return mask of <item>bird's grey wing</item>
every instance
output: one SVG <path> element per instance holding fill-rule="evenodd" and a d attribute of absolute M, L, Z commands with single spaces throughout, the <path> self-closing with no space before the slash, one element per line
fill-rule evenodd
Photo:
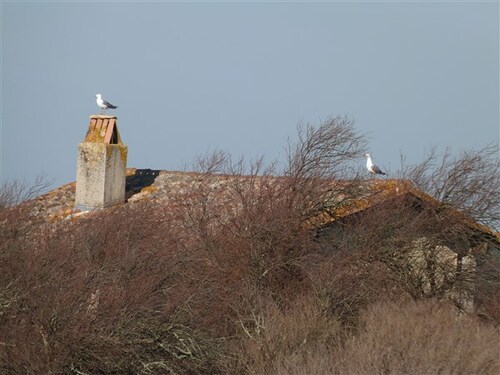
<path fill-rule="evenodd" d="M 378 166 L 374 165 L 372 167 L 373 172 L 377 174 L 380 174 L 385 175 L 384 171 L 383 173 L 382 171 Z"/>
<path fill-rule="evenodd" d="M 117 108 L 117 107 L 105 100 L 103 100 L 103 104 L 107 107 L 112 109 Z"/>

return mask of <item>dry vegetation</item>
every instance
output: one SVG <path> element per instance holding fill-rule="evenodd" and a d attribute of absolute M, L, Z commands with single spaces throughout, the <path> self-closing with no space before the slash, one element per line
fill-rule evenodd
<path fill-rule="evenodd" d="M 443 170 L 450 178 L 431 173 L 429 164 L 404 170 L 422 188 L 448 203 L 445 209 L 430 205 L 416 208 L 415 204 L 401 199 L 340 221 L 338 225 L 312 230 L 306 220 L 319 212 L 334 212 L 339 205 L 351 204 L 348 199 L 333 199 L 355 193 L 358 185 L 350 163 L 363 153 L 365 144 L 349 120 L 334 117 L 317 128 L 307 127 L 299 131 L 299 141 L 289 147 L 289 164 L 282 173 L 260 161 L 247 165 L 220 153 L 201 159 L 196 167 L 203 177 L 177 202 L 166 207 L 154 201 L 125 205 L 49 226 L 31 226 L 26 203 L 0 211 L 0 373 L 11 374 L 370 374 L 499 374 L 500 305 L 498 263 L 487 253 L 476 253 L 474 272 L 463 266 L 448 271 L 435 252 L 436 245 L 452 242 L 463 249 L 471 247 L 463 218 L 450 208 L 476 208 L 474 218 L 494 219 L 498 212 L 499 193 L 494 189 L 479 189 L 472 181 L 498 181 L 498 161 L 489 153 L 479 152 L 489 170 L 470 169 L 468 178 L 457 177 L 453 186 L 464 180 L 465 188 L 475 189 L 473 198 L 463 199 L 459 187 L 449 190 L 446 200 L 437 186 L 455 178 L 455 163 Z M 213 172 L 248 176 L 233 180 L 226 187 L 231 208 L 214 199 Z M 474 296 L 475 308 L 466 313 L 459 296 Z M 420 267 L 415 260 L 416 247 L 427 254 Z M 328 181 L 349 178 L 352 183 L 334 186 Z"/>
<path fill-rule="evenodd" d="M 5 182 L 0 185 L 0 212 L 7 208 L 19 204 L 35 197 L 43 193 L 49 188 L 50 182 L 43 176 L 38 176 L 31 183 L 24 181 Z"/>

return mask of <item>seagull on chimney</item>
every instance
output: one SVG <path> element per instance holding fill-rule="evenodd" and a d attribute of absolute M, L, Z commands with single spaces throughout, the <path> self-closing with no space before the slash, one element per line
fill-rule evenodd
<path fill-rule="evenodd" d="M 379 174 L 382 175 L 386 175 L 379 167 L 374 164 L 373 164 L 371 156 L 368 152 L 365 156 L 366 156 L 367 160 L 366 167 L 369 172 L 373 175 Z"/>
<path fill-rule="evenodd" d="M 100 106 L 101 110 L 101 114 L 103 114 L 106 109 L 114 109 L 118 107 L 116 106 L 103 99 L 101 94 L 96 94 L 96 102 L 99 108 Z"/>

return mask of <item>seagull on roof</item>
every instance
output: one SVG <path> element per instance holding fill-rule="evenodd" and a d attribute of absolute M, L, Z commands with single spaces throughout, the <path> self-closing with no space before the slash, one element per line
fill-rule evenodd
<path fill-rule="evenodd" d="M 369 172 L 374 175 L 378 174 L 382 175 L 386 175 L 379 167 L 374 164 L 373 164 L 371 156 L 368 152 L 365 156 L 366 156 L 367 160 L 366 167 Z"/>
<path fill-rule="evenodd" d="M 116 106 L 103 99 L 101 94 L 96 94 L 96 101 L 97 105 L 101 108 L 101 115 L 107 109 L 114 109 L 118 107 Z"/>

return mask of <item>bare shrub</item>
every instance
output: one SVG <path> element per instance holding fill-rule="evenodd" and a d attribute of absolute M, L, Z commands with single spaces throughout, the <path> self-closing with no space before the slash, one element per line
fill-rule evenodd
<path fill-rule="evenodd" d="M 499 332 L 481 324 L 474 318 L 467 316 L 460 316 L 452 306 L 427 300 L 418 302 L 401 303 L 386 303 L 376 304 L 367 309 L 362 315 L 363 328 L 360 333 L 349 338 L 343 346 L 333 345 L 325 345 L 309 349 L 298 359 L 292 355 L 288 361 L 280 361 L 271 374 L 313 374 L 320 375 L 345 374 L 497 374 L 500 367 L 498 358 L 499 342 Z"/>
<path fill-rule="evenodd" d="M 34 181 L 30 183 L 23 181 L 19 181 L 5 182 L 0 185 L 0 211 L 24 202 L 37 196 L 46 191 L 49 187 L 51 185 L 44 176 L 37 176 Z"/>
<path fill-rule="evenodd" d="M 347 324 L 356 326 L 356 316 L 369 304 L 378 300 L 388 299 L 392 300 L 433 298 L 452 301 L 462 310 L 470 312 L 478 309 L 498 292 L 498 266 L 491 255 L 476 253 L 469 248 L 473 245 L 470 238 L 478 234 L 464 228 L 458 239 L 450 235 L 449 227 L 455 225 L 454 217 L 435 215 L 435 205 L 426 206 L 425 201 L 405 196 L 400 196 L 339 220 L 321 229 L 318 239 L 324 257 L 312 275 L 317 289 L 322 291 L 333 311 L 340 317 L 345 316 Z"/>
<path fill-rule="evenodd" d="M 298 127 L 298 141 L 288 143 L 288 162 L 283 175 L 296 178 L 302 180 L 309 178 L 317 179 L 322 178 L 336 179 L 347 178 L 352 171 L 349 167 L 354 160 L 360 157 L 365 150 L 366 142 L 362 136 L 356 132 L 353 121 L 346 118 L 338 117 L 331 117 L 317 127 L 309 125 Z"/>
<path fill-rule="evenodd" d="M 286 195 L 289 207 L 297 209 L 304 222 L 320 212 L 327 212 L 333 215 L 337 208 L 348 203 L 344 200 L 352 197 L 356 190 L 358 176 L 353 163 L 365 152 L 366 142 L 363 136 L 356 132 L 353 121 L 340 117 L 331 117 L 317 127 L 310 125 L 298 128 L 298 139 L 295 143 L 289 142 L 287 152 L 288 163 L 283 173 L 289 183 Z M 347 184 L 338 183 L 333 185 L 331 181 L 339 181 L 348 180 Z"/>
<path fill-rule="evenodd" d="M 192 234 L 189 245 L 192 252 L 196 252 L 217 272 L 225 275 L 224 283 L 231 282 L 238 288 L 247 284 L 273 294 L 278 299 L 287 300 L 286 290 L 298 288 L 305 279 L 300 264 L 306 248 L 311 244 L 310 235 L 302 228 L 295 212 L 290 210 L 283 199 L 281 182 L 274 179 L 269 179 L 269 169 L 263 171 L 258 161 L 250 166 L 251 174 L 243 175 L 244 167 L 241 160 L 234 163 L 225 159 L 224 171 L 231 170 L 233 174 L 216 177 L 210 174 L 200 176 L 185 197 L 181 197 L 181 209 L 184 222 Z"/>
<path fill-rule="evenodd" d="M 452 306 L 431 301 L 401 305 L 388 304 L 376 305 L 363 314 L 364 331 L 349 341 L 341 355 L 337 372 L 346 374 L 363 373 L 377 374 L 386 373 L 405 373 L 422 374 L 431 373 L 454 374 L 496 374 L 500 369 L 498 357 L 500 338 L 499 331 L 482 325 L 472 317 L 458 315 Z"/>
<path fill-rule="evenodd" d="M 184 173 L 179 191 L 163 200 L 129 203 L 49 225 L 36 226 L 22 204 L 0 213 L 0 373 L 148 374 L 169 373 L 185 374 L 240 373 L 298 374 L 373 373 L 392 372 L 493 373 L 499 363 L 492 361 L 498 314 L 498 270 L 490 257 L 474 255 L 479 276 L 470 280 L 464 261 L 475 242 L 469 238 L 470 223 L 450 210 L 405 196 L 347 215 L 335 215 L 339 208 L 351 208 L 368 182 L 359 180 L 351 164 L 364 151 L 364 140 L 354 130 L 352 121 L 335 117 L 316 127 L 301 128 L 296 146 L 289 144 L 288 164 L 283 173 L 278 173 L 277 163 L 266 164 L 262 158 L 249 163 L 218 151 L 197 161 L 196 173 Z M 422 299 L 445 299 L 445 294 L 457 291 L 474 292 L 485 326 L 468 316 L 461 317 L 450 306 L 418 302 Z M 311 218 L 322 214 L 337 221 L 317 229 Z M 435 248 L 457 250 L 455 255 L 442 258 Z M 415 261 L 415 250 L 420 243 L 424 256 Z M 444 266 L 449 257 L 455 264 L 449 269 Z M 418 356 L 426 363 L 417 363 Z"/>
<path fill-rule="evenodd" d="M 50 230 L 39 232 L 37 246 L 21 246 L 14 252 L 2 246 L 1 287 L 5 300 L 0 329 L 0 371 L 6 373 L 47 373 L 56 372 L 79 373 L 154 373 L 160 369 L 184 373 L 194 371 L 206 373 L 217 367 L 222 352 L 220 339 L 209 336 L 209 324 L 204 316 L 191 315 L 197 303 L 204 305 L 200 313 L 209 306 L 206 285 L 195 279 L 187 280 L 183 279 L 196 262 L 192 257 L 187 257 L 180 244 L 177 229 L 169 219 L 165 220 L 153 206 L 136 205 L 109 209 L 73 224 L 61 225 L 55 233 Z"/>
<path fill-rule="evenodd" d="M 500 176 L 500 160 L 498 156 L 498 146 L 492 145 L 476 150 L 463 151 L 458 157 L 453 157 L 449 148 L 440 156 L 436 148 L 432 148 L 421 163 L 414 165 L 407 165 L 403 156 L 402 159 L 402 168 L 400 176 L 411 180 L 421 190 L 429 194 L 444 204 L 455 209 L 459 209 L 469 216 L 487 225 L 498 226 L 500 218 Z"/>
<path fill-rule="evenodd" d="M 392 279 L 384 264 L 379 261 L 367 262 L 360 253 L 349 254 L 344 253 L 335 255 L 323 260 L 311 276 L 316 291 L 326 314 L 339 321 L 346 332 L 354 332 L 358 329 L 360 313 L 368 306 L 376 301 L 392 299 L 400 299 L 404 294 L 399 287 Z"/>
<path fill-rule="evenodd" d="M 285 309 L 280 308 L 272 299 L 263 299 L 257 300 L 249 316 L 241 317 L 239 321 L 243 335 L 238 353 L 238 371 L 244 371 L 250 374 L 270 374 L 277 373 L 278 369 L 286 367 L 291 363 L 295 366 L 319 348 L 326 346 L 331 348 L 337 346 L 341 332 L 341 324 L 325 315 L 316 298 L 304 297 L 297 300 Z"/>
<path fill-rule="evenodd" d="M 476 306 L 476 312 L 481 318 L 493 324 L 497 327 L 500 327 L 500 262 L 497 254 L 487 254 L 479 254 L 475 257 L 477 262 L 476 269 L 474 298 Z"/>
<path fill-rule="evenodd" d="M 242 159 L 233 162 L 230 157 L 219 151 L 198 160 L 195 169 L 202 174 L 196 185 L 185 200 L 186 221 L 197 236 L 199 246 L 208 250 L 213 257 L 217 253 L 229 251 L 239 254 L 250 267 L 249 276 L 254 284 L 266 288 L 275 288 L 279 296 L 284 288 L 297 287 L 306 279 L 301 265 L 304 259 L 315 245 L 305 224 L 312 216 L 324 211 L 332 211 L 340 204 L 339 197 L 347 197 L 346 190 L 352 190 L 355 184 L 342 184 L 332 183 L 332 179 L 351 176 L 351 163 L 363 152 L 364 140 L 355 130 L 353 122 L 343 118 L 337 117 L 329 119 L 317 127 L 299 127 L 297 144 L 288 143 L 288 164 L 282 177 L 276 177 L 276 162 L 265 166 L 262 158 L 248 164 Z M 213 172 L 223 173 L 223 176 L 214 177 Z"/>
<path fill-rule="evenodd" d="M 432 225 L 434 235 L 430 240 L 431 245 L 446 245 L 456 253 L 457 261 L 457 273 L 453 283 L 447 283 L 449 288 L 455 288 L 455 293 L 473 295 L 475 307 L 485 318 L 498 324 L 498 315 L 495 310 L 499 284 L 499 266 L 498 257 L 499 239 L 497 230 L 500 222 L 500 162 L 498 156 L 498 145 L 493 144 L 476 150 L 465 151 L 454 158 L 449 148 L 441 156 L 435 148 L 430 150 L 422 163 L 415 165 L 407 165 L 403 157 L 400 176 L 411 180 L 418 188 L 434 197 L 440 203 L 427 209 L 433 218 L 429 221 Z M 488 234 L 488 228 L 479 226 L 472 219 L 495 229 Z M 474 272 L 466 272 L 467 262 L 474 265 Z M 458 282 L 460 288 L 456 288 Z"/>
<path fill-rule="evenodd" d="M 317 241 L 321 248 L 321 255 L 310 272 L 314 287 L 322 298 L 327 311 L 341 321 L 346 329 L 355 332 L 358 327 L 360 314 L 370 305 L 378 301 L 396 301 L 422 297 L 420 285 L 412 281 L 409 272 L 409 261 L 405 256 L 405 247 L 421 234 L 423 222 L 408 203 L 397 199 L 338 220 L 324 227 L 319 231 Z"/>

